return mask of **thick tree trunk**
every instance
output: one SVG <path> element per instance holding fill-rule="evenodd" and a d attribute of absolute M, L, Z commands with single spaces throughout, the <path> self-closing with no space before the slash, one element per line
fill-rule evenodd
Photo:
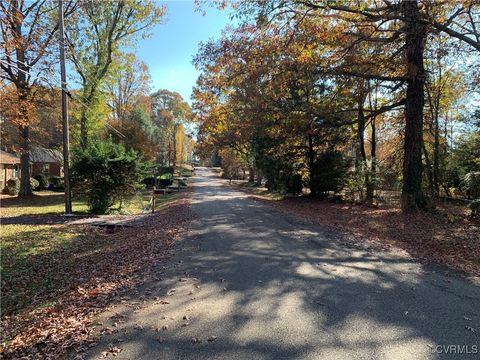
<path fill-rule="evenodd" d="M 173 167 L 177 166 L 176 165 L 177 157 L 177 148 L 176 150 L 177 145 L 176 136 L 178 126 L 179 125 L 175 124 L 173 130 Z"/>
<path fill-rule="evenodd" d="M 424 93 L 425 74 L 424 63 L 424 45 L 426 34 L 426 28 L 419 20 L 419 10 L 417 1 L 404 0 L 402 4 L 406 21 L 406 37 L 405 52 L 407 64 L 407 74 L 408 78 L 406 99 L 405 120 L 404 158 L 403 169 L 403 185 L 401 199 L 402 211 L 416 211 L 425 207 L 426 204 L 422 189 L 422 145 Z"/>
<path fill-rule="evenodd" d="M 80 120 L 80 145 L 84 150 L 88 145 L 89 138 L 88 129 L 88 112 L 91 108 L 94 101 L 94 90 L 87 91 L 85 82 L 83 87 L 85 88 L 83 92 L 81 102 L 82 100 L 82 110 Z"/>
<path fill-rule="evenodd" d="M 254 168 L 256 169 L 256 180 L 255 182 L 256 186 L 260 186 L 263 178 L 263 175 L 261 171 L 258 167 Z"/>
<path fill-rule="evenodd" d="M 19 127 L 19 141 L 21 152 L 20 161 L 21 165 L 20 186 L 19 197 L 23 197 L 32 195 L 32 190 L 30 184 L 30 149 L 29 126 L 30 121 L 28 112 L 28 103 L 30 99 L 30 86 L 27 79 L 28 68 L 25 65 L 26 60 L 25 51 L 23 47 L 20 46 L 16 48 L 16 56 L 18 60 L 18 65 L 19 69 L 18 76 L 18 81 L 15 83 L 18 94 L 21 125 Z M 19 39 L 22 35 L 21 23 L 18 23 L 15 29 Z M 15 5 L 16 8 L 19 5 Z"/>

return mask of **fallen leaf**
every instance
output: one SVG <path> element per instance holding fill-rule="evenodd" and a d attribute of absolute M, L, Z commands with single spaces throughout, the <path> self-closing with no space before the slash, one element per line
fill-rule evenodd
<path fill-rule="evenodd" d="M 476 333 L 476 329 L 470 326 L 465 326 L 465 329 L 472 332 Z"/>

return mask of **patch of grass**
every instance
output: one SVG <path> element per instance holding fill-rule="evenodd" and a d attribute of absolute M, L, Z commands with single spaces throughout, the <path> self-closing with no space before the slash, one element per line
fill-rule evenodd
<path fill-rule="evenodd" d="M 189 177 L 193 176 L 193 171 L 191 170 L 185 169 L 181 169 L 180 174 L 181 176 L 185 177 Z"/>
<path fill-rule="evenodd" d="M 142 189 L 136 196 L 125 203 L 121 209 L 122 213 L 133 215 L 151 211 L 151 202 L 152 191 L 148 189 Z M 176 197 L 177 193 L 170 193 L 172 194 L 161 195 L 157 195 L 156 200 L 156 210 L 163 204 L 168 202 Z"/>
<path fill-rule="evenodd" d="M 262 186 L 259 186 L 254 183 L 245 181 L 240 181 L 232 180 L 231 186 L 237 188 L 246 193 L 251 194 L 263 199 L 268 200 L 284 200 L 290 196 L 283 194 L 276 192 L 271 192 L 266 188 Z"/>
<path fill-rule="evenodd" d="M 3 217 L 8 217 L 26 215 L 35 215 L 58 214 L 63 214 L 65 209 L 64 200 L 64 193 L 47 192 L 37 192 L 33 196 L 24 198 L 12 197 L 5 197 L 1 199 L 0 214 Z M 88 207 L 86 203 L 75 198 L 71 205 L 75 213 L 84 213 L 88 212 Z"/>
<path fill-rule="evenodd" d="M 55 225 L 2 225 L 1 232 L 2 240 L 0 246 L 1 253 L 2 293 L 2 314 L 7 315 L 35 303 L 35 299 L 49 299 L 62 289 L 68 281 L 68 274 L 74 266 L 73 257 L 67 257 L 63 256 L 72 245 L 76 241 L 84 235 L 83 228 L 77 226 Z M 42 305 L 41 301 L 38 305 Z"/>

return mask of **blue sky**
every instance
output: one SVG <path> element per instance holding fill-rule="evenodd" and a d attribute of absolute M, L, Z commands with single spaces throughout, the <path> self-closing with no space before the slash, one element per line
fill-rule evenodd
<path fill-rule="evenodd" d="M 193 1 L 177 1 L 161 1 L 162 4 L 166 4 L 168 8 L 167 16 L 164 24 L 156 26 L 151 37 L 140 41 L 135 51 L 138 58 L 148 64 L 153 81 L 151 90 L 155 91 L 162 88 L 179 92 L 189 103 L 192 88 L 195 84 L 198 74 L 191 62 L 198 49 L 198 44 L 212 38 L 218 39 L 221 35 L 222 30 L 230 21 L 226 12 L 211 8 L 207 8 L 205 17 L 201 12 L 195 11 L 195 5 Z"/>

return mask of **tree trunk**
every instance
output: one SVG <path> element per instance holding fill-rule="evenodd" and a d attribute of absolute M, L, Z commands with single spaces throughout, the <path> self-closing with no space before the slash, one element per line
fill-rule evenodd
<path fill-rule="evenodd" d="M 29 126 L 28 102 L 30 99 L 30 86 L 28 83 L 27 74 L 29 70 L 25 65 L 26 60 L 25 49 L 21 45 L 16 48 L 16 55 L 18 62 L 18 80 L 16 84 L 15 83 L 18 94 L 21 125 L 19 127 L 19 142 L 21 151 L 20 162 L 21 173 L 20 180 L 20 190 L 18 196 L 23 197 L 32 195 L 32 190 L 30 184 L 30 149 Z M 21 38 L 22 32 L 21 22 L 18 22 L 15 28 L 18 37 Z M 17 3 L 14 7 L 18 7 Z"/>
<path fill-rule="evenodd" d="M 256 183 L 255 181 L 256 186 L 260 186 L 263 178 L 263 175 L 261 171 L 257 166 L 256 169 Z"/>
<path fill-rule="evenodd" d="M 255 170 L 253 166 L 250 166 L 249 169 L 249 180 L 247 180 L 251 183 L 253 183 L 255 180 Z"/>
<path fill-rule="evenodd" d="M 419 11 L 417 1 L 404 0 L 402 4 L 406 23 L 406 37 L 405 52 L 407 64 L 407 87 L 405 117 L 404 159 L 403 168 L 403 185 L 401 199 L 402 211 L 416 211 L 425 207 L 426 203 L 422 189 L 422 145 L 424 93 L 425 72 L 424 65 L 424 45 L 426 34 L 426 28 L 419 20 Z"/>
<path fill-rule="evenodd" d="M 366 96 L 365 95 L 365 91 L 362 84 L 359 89 L 358 100 L 357 127 L 357 137 L 356 160 L 356 164 L 357 170 L 360 170 L 360 166 L 365 165 L 366 163 L 365 138 L 364 140 L 365 128 L 365 123 L 364 104 Z"/>
<path fill-rule="evenodd" d="M 80 120 L 80 144 L 81 148 L 85 149 L 88 145 L 88 116 L 87 114 L 92 105 L 94 98 L 94 90 L 89 90 L 91 91 L 84 90 L 81 100 L 83 104 Z M 83 86 L 86 87 L 85 83 Z"/>
<path fill-rule="evenodd" d="M 430 189 L 430 194 L 433 198 L 434 194 L 434 180 L 431 163 L 430 160 L 429 155 L 425 146 L 425 144 L 422 145 L 426 164 L 427 177 L 428 179 Z"/>
<path fill-rule="evenodd" d="M 309 131 L 308 138 L 308 159 L 309 177 L 310 175 L 309 183 L 310 193 L 313 197 L 317 196 L 316 180 L 315 177 L 316 177 L 314 165 L 314 157 L 313 140 L 312 135 Z"/>
<path fill-rule="evenodd" d="M 373 118 L 370 123 L 371 129 L 371 148 L 370 159 L 371 163 L 370 168 L 368 180 L 366 183 L 366 202 L 373 203 L 375 187 L 376 177 L 376 129 L 375 118 Z"/>
<path fill-rule="evenodd" d="M 80 144 L 81 148 L 85 149 L 88 145 L 88 140 L 87 121 L 87 117 L 86 110 L 85 110 L 81 112 L 80 125 Z"/>
<path fill-rule="evenodd" d="M 29 129 L 29 125 L 25 126 L 20 126 L 19 129 L 20 140 L 21 154 L 20 158 L 21 166 L 20 189 L 18 197 L 24 197 L 32 195 L 32 190 L 30 184 L 30 176 L 31 178 L 30 169 L 30 150 Z"/>
<path fill-rule="evenodd" d="M 176 146 L 177 148 L 176 134 L 178 126 L 179 125 L 175 124 L 173 130 L 173 167 L 177 166 L 176 165 L 177 157 L 177 151 Z"/>
<path fill-rule="evenodd" d="M 439 115 L 437 110 L 435 115 L 434 124 L 434 142 L 433 165 L 433 191 L 434 189 L 433 195 L 438 198 L 439 194 L 440 170 L 440 142 Z"/>
<path fill-rule="evenodd" d="M 369 187 L 370 180 L 367 169 L 367 160 L 365 146 L 365 122 L 364 105 L 366 97 L 365 89 L 363 83 L 359 87 L 358 102 L 357 127 L 357 141 L 356 160 L 356 164 L 355 164 L 357 172 L 362 172 L 364 176 L 364 181 L 366 189 Z M 360 202 L 364 202 L 363 193 L 363 189 L 360 193 Z"/>

